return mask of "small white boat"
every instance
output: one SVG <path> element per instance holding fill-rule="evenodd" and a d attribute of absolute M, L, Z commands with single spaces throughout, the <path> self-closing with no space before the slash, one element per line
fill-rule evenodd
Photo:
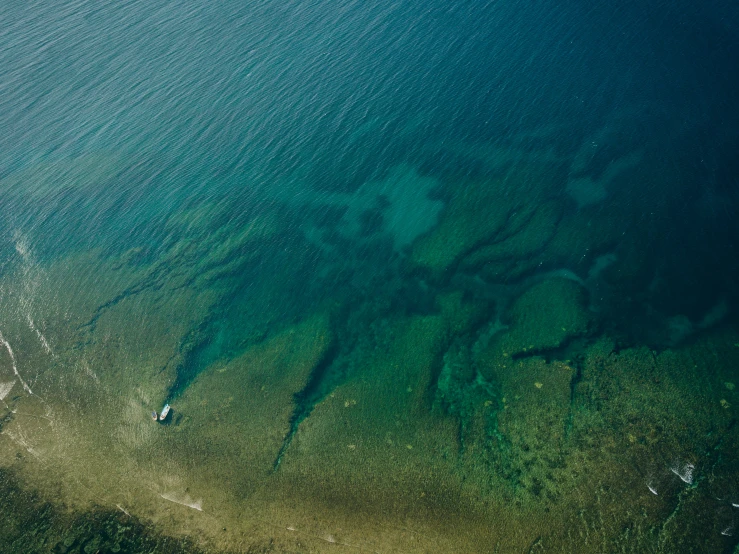
<path fill-rule="evenodd" d="M 153 411 L 151 414 L 154 421 L 157 421 L 158 419 L 158 415 L 156 411 Z"/>
<path fill-rule="evenodd" d="M 170 406 L 169 404 L 165 404 L 160 415 L 159 416 L 159 421 L 164 421 L 166 418 L 170 410 Z"/>

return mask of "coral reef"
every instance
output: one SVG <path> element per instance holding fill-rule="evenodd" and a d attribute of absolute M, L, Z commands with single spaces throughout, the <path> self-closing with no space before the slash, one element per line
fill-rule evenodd
<path fill-rule="evenodd" d="M 640 240 L 664 211 L 647 220 L 626 207 L 640 156 L 623 151 L 614 165 L 584 148 L 569 165 L 552 152 L 463 151 L 483 167 L 475 177 L 448 187 L 408 166 L 399 166 L 375 186 L 325 200 L 338 208 L 333 247 L 314 235 L 315 213 L 297 216 L 294 228 L 285 229 L 281 203 L 258 211 L 221 198 L 188 207 L 162 220 L 159 245 L 136 237 L 126 249 L 91 243 L 49 256 L 22 232 L 14 237 L 15 252 L 0 274 L 0 508 L 0 548 L 8 552 L 160 551 L 165 552 L 326 552 L 341 549 L 380 552 L 730 552 L 739 542 L 738 432 L 739 331 L 720 311 L 668 319 L 691 330 L 670 343 L 635 340 L 664 334 L 665 322 L 651 335 L 630 321 L 633 315 L 656 311 L 649 302 L 668 293 Z M 6 182 L 13 202 L 54 196 L 53 168 L 31 171 L 39 183 L 24 193 L 21 176 Z M 420 201 L 431 211 L 405 223 L 398 209 Z M 153 422 L 149 414 L 168 402 L 173 413 L 165 422 Z M 64 191 L 76 202 L 89 189 L 79 181 Z M 392 187 L 418 182 L 421 190 L 405 196 Z M 53 167 L 77 179 L 88 167 Z M 359 243 L 372 253 L 352 251 L 354 234 L 364 235 Z M 604 186 L 591 191 L 588 179 Z"/>

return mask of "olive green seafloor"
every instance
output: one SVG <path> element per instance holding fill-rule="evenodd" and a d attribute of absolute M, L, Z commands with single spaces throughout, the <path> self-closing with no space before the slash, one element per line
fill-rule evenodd
<path fill-rule="evenodd" d="M 642 256 L 623 236 L 618 220 L 630 217 L 625 197 L 612 196 L 607 210 L 595 202 L 575 212 L 533 161 L 524 170 L 487 153 L 485 160 L 510 172 L 489 182 L 463 183 L 432 231 L 414 242 L 404 275 L 432 297 L 427 310 L 367 308 L 392 304 L 392 292 L 404 286 L 399 279 L 358 299 L 340 292 L 285 323 L 264 307 L 279 305 L 285 294 L 280 278 L 254 284 L 263 302 L 244 303 L 243 325 L 252 325 L 239 350 L 191 373 L 174 400 L 172 417 L 164 426 L 150 420 L 206 338 L 210 314 L 226 301 L 227 280 L 270 251 L 280 231 L 278 211 L 252 217 L 237 233 L 211 227 L 208 204 L 167 223 L 180 238 L 152 262 L 141 247 L 112 256 L 101 251 L 72 252 L 41 264 L 19 233 L 17 268 L 0 276 L 2 425 L 0 459 L 3 514 L 0 543 L 3 552 L 246 552 L 730 552 L 736 545 L 739 434 L 735 424 L 739 378 L 739 332 L 730 326 L 713 327 L 674 347 L 655 350 L 634 343 L 626 346 L 592 306 L 588 284 L 556 270 L 531 279 L 533 267 L 585 269 L 612 246 L 618 254 L 597 286 L 626 287 L 624 279 L 639 280 Z M 507 300 L 480 297 L 470 278 L 478 271 L 494 286 L 499 273 L 509 275 Z M 492 185 L 522 192 L 487 198 Z M 299 243 L 289 272 L 301 267 Z M 579 242 L 593 249 L 585 261 Z"/>

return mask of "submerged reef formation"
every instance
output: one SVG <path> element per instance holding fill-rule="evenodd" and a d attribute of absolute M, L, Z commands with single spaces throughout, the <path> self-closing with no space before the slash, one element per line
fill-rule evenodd
<path fill-rule="evenodd" d="M 124 511 L 101 506 L 78 515 L 67 512 L 27 490 L 27 485 L 19 481 L 14 472 L 3 469 L 0 473 L 0 506 L 3 516 L 0 520 L 0 550 L 10 553 L 14 552 L 37 553 L 46 552 L 55 554 L 94 553 L 111 553 L 155 552 L 165 554 L 198 554 L 202 552 L 192 539 L 171 537 L 153 532 L 149 525 Z"/>
<path fill-rule="evenodd" d="M 659 309 L 670 280 L 638 237 L 647 236 L 664 212 L 642 219 L 627 203 L 643 150 L 628 147 L 615 162 L 596 161 L 578 150 L 573 162 L 556 153 L 467 148 L 482 169 L 473 178 L 446 183 L 405 165 L 391 171 L 379 185 L 323 199 L 341 213 L 330 225 L 318 219 L 315 195 L 301 212 L 295 199 L 283 202 L 273 195 L 257 210 L 225 197 L 192 203 L 161 221 L 156 243 L 133 231 L 125 248 L 102 241 L 52 253 L 20 231 L 0 275 L 0 502 L 7 517 L 0 522 L 0 548 L 5 552 L 474 552 L 732 552 L 739 541 L 739 430 L 736 424 L 739 376 L 739 328 L 707 298 L 707 319 L 684 313 L 691 331 L 669 338 L 675 315 Z M 7 181 L 13 200 L 54 198 L 53 171 L 42 168 Z M 405 226 L 400 215 L 418 196 L 391 188 L 407 182 L 421 183 L 431 214 Z M 83 183 L 65 188 L 64 206 L 77 206 L 91 189 Z M 127 178 L 131 173 L 110 161 L 94 178 Z M 155 423 L 149 415 L 169 403 L 171 417 Z M 82 179 L 90 160 L 63 173 Z M 85 206 L 77 223 L 64 222 L 64 230 L 84 228 Z M 39 182 L 24 193 L 24 178 Z M 327 241 L 331 224 L 341 233 Z"/>

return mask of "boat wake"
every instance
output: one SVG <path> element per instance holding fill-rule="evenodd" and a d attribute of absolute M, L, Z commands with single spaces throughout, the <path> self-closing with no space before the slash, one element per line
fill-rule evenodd
<path fill-rule="evenodd" d="M 203 511 L 202 506 L 202 498 L 195 501 L 188 495 L 186 494 L 183 496 L 176 493 L 161 493 L 158 495 L 166 500 L 191 508 L 199 511 Z"/>

